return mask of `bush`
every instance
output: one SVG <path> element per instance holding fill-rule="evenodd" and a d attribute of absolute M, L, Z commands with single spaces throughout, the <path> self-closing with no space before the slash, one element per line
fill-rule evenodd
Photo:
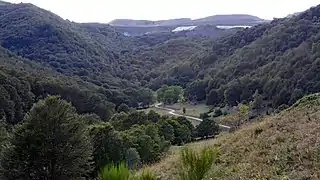
<path fill-rule="evenodd" d="M 139 164 L 141 163 L 140 161 L 141 159 L 139 154 L 135 148 L 129 148 L 126 152 L 126 160 L 130 169 L 137 169 Z"/>
<path fill-rule="evenodd" d="M 116 165 L 112 164 L 104 167 L 100 172 L 98 176 L 98 180 L 128 180 L 132 177 L 132 173 L 131 173 L 126 165 L 122 163 L 118 164 L 120 165 Z"/>
<path fill-rule="evenodd" d="M 219 108 L 215 110 L 214 113 L 213 117 L 218 117 L 222 115 L 223 115 L 223 113 L 220 108 Z"/>
<path fill-rule="evenodd" d="M 183 149 L 181 153 L 181 162 L 182 164 L 180 169 L 179 170 L 178 175 L 179 175 L 178 179 L 185 180 L 202 180 L 206 175 L 208 171 L 214 163 L 218 160 L 219 154 L 219 150 L 215 148 L 207 148 L 209 147 L 202 149 L 199 154 L 196 152 L 187 148 Z"/>
<path fill-rule="evenodd" d="M 134 174 L 134 172 L 129 170 L 129 168 L 123 163 L 117 164 L 119 165 L 112 164 L 105 167 L 101 170 L 98 176 L 98 180 L 156 180 L 157 178 L 149 171 L 147 171 L 143 170 L 141 174 Z"/>

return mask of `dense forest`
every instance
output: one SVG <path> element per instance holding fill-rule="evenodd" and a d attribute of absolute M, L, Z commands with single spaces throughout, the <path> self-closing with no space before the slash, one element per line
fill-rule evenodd
<path fill-rule="evenodd" d="M 277 19 L 269 23 L 261 24 L 248 29 L 243 30 L 213 42 L 212 48 L 209 52 L 196 55 L 187 61 L 179 63 L 177 66 L 171 65 L 169 70 L 164 69 L 160 70 L 160 77 L 151 78 L 148 87 L 157 89 L 161 83 L 166 84 L 180 85 L 185 88 L 185 96 L 191 101 L 205 101 L 210 105 L 217 105 L 226 104 L 232 106 L 236 105 L 241 102 L 249 102 L 257 89 L 262 95 L 267 105 L 272 108 L 276 108 L 284 104 L 288 105 L 293 103 L 299 98 L 306 94 L 318 92 L 320 88 L 319 82 L 320 78 L 319 49 L 320 5 L 292 18 Z"/>
<path fill-rule="evenodd" d="M 162 33 L 130 37 L 125 35 L 110 25 L 91 23 L 77 23 L 65 20 L 54 14 L 30 4 L 21 4 L 0 3 L 0 166 L 0 179 L 96 179 L 99 170 L 109 164 L 123 162 L 132 169 L 138 169 L 145 165 L 159 161 L 166 153 L 171 145 L 183 145 L 199 138 L 213 137 L 220 131 L 215 121 L 205 114 L 200 117 L 204 120 L 196 128 L 184 117 L 161 116 L 153 111 L 146 113 L 137 109 L 148 107 L 158 101 L 167 104 L 185 101 L 196 103 L 203 102 L 212 107 L 240 107 L 239 117 L 248 115 L 248 107 L 273 112 L 291 105 L 303 96 L 320 91 L 320 5 L 293 17 L 275 20 L 244 29 L 235 29 L 223 32 L 210 29 L 205 34 L 171 33 Z M 224 113 L 217 108 L 214 115 L 220 116 Z M 37 161 L 40 156 L 42 161 Z"/>

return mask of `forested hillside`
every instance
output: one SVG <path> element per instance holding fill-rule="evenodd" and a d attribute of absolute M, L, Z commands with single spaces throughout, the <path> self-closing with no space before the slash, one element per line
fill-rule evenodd
<path fill-rule="evenodd" d="M 186 85 L 186 95 L 189 100 L 198 101 L 202 101 L 206 100 L 208 104 L 216 105 L 223 103 L 230 105 L 235 105 L 243 101 L 250 101 L 255 91 L 258 90 L 263 96 L 269 106 L 274 107 L 284 104 L 291 104 L 298 98 L 304 94 L 313 93 L 319 91 L 320 72 L 319 55 L 320 6 L 317 6 L 293 18 L 278 19 L 268 23 L 255 26 L 249 29 L 242 30 L 230 36 L 224 37 L 212 43 L 212 49 L 207 53 L 203 53 L 198 57 L 193 58 L 180 65 L 179 71 L 171 71 L 170 69 L 164 72 L 165 81 L 162 77 L 153 79 L 154 82 L 150 87 L 158 86 L 158 81 L 167 82 L 174 82 L 178 85 L 184 86 L 186 82 L 191 82 Z M 183 76 L 185 81 L 180 81 L 182 74 L 187 74 L 191 76 Z M 182 70 L 181 67 L 189 67 Z"/>
<path fill-rule="evenodd" d="M 120 168 L 122 161 L 128 174 L 146 165 L 159 161 L 167 152 L 172 144 L 180 146 L 195 140 L 206 138 L 214 138 L 220 131 L 219 126 L 227 128 L 230 132 L 237 131 L 253 117 L 275 113 L 287 108 L 303 96 L 320 91 L 320 5 L 291 18 L 278 19 L 248 28 L 222 31 L 210 26 L 197 27 L 204 34 L 191 32 L 146 34 L 139 36 L 127 36 L 118 29 L 106 24 L 71 22 L 31 4 L 14 4 L 0 2 L 0 178 L 9 180 L 18 179 L 97 179 L 104 180 L 100 171 Z M 292 119 L 291 115 L 280 123 L 282 129 L 289 123 L 291 131 L 299 137 L 303 135 L 297 131 L 298 123 L 306 125 L 305 130 L 317 130 L 308 127 L 318 115 L 319 94 L 307 97 L 292 106 L 291 110 L 298 110 L 300 119 Z M 175 111 L 166 112 L 170 116 L 161 116 L 147 107 L 156 103 L 156 99 L 160 102 L 155 107 L 176 103 L 183 110 L 177 116 L 187 115 L 185 105 L 206 102 L 206 112 L 200 115 L 201 119 L 189 116 L 181 117 L 173 117 Z M 237 169 L 239 177 L 251 178 L 236 160 L 224 156 L 224 163 L 233 163 L 233 170 L 222 164 L 222 177 L 229 177 L 228 171 L 234 173 Z M 263 129 L 254 129 L 254 138 L 250 141 L 259 145 L 265 139 L 256 140 L 259 134 L 267 136 L 279 130 L 277 120 L 267 126 L 262 123 Z M 292 166 L 288 156 L 280 156 L 286 164 L 273 171 L 272 177 L 280 177 L 279 172 L 290 173 Z M 308 151 L 306 160 L 317 163 L 307 170 L 311 172 L 320 162 Z M 312 112 L 312 106 L 307 104 L 301 109 L 294 109 L 310 99 L 317 103 Z M 284 140 L 276 138 L 276 142 L 272 140 L 271 144 L 291 143 L 290 138 Z M 228 137 L 235 138 L 234 142 L 244 144 L 239 139 L 241 132 Z M 240 146 L 235 145 L 235 152 L 249 153 Z M 269 174 L 262 169 L 252 168 L 251 172 Z M 195 127 L 187 118 L 197 119 L 199 125 Z M 222 120 L 231 121 L 230 126 L 218 125 Z M 284 145 L 278 152 L 293 150 Z M 210 17 L 200 21 L 204 23 L 218 17 Z M 218 151 L 210 151 L 203 155 L 207 157 Z M 245 137 L 253 136 L 245 131 Z M 294 139 L 300 146 L 302 141 Z M 244 157 L 241 162 L 248 163 Z M 235 154 L 232 148 L 229 154 Z M 284 135 L 289 136 L 286 130 Z"/>

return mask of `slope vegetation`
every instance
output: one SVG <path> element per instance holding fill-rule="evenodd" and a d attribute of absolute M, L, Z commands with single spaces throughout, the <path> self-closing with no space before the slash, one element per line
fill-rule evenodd
<path fill-rule="evenodd" d="M 243 30 L 213 42 L 210 51 L 191 58 L 181 67 L 189 67 L 170 74 L 170 69 L 166 71 L 167 76 L 163 76 L 160 80 L 164 82 L 169 80 L 183 86 L 188 82 L 186 89 L 186 96 L 191 100 L 202 101 L 207 100 L 208 104 L 217 105 L 225 102 L 229 105 L 235 105 L 239 102 L 252 100 L 252 96 L 257 89 L 260 92 L 270 107 L 277 107 L 283 104 L 292 104 L 304 94 L 314 93 L 320 90 L 319 82 L 320 78 L 319 50 L 320 36 L 319 32 L 320 28 L 320 5 L 308 10 L 301 14 L 292 18 L 277 19 L 269 23 L 261 24 L 248 29 Z M 192 76 L 185 76 L 184 81 L 180 81 L 182 74 L 192 74 Z M 153 82 L 159 82 L 158 78 Z"/>
<path fill-rule="evenodd" d="M 220 150 L 220 158 L 217 164 L 212 167 L 206 179 L 301 179 L 320 179 L 320 142 L 319 138 L 320 126 L 320 94 L 313 94 L 302 99 L 289 109 L 275 115 L 265 117 L 252 124 L 243 126 L 240 130 L 233 133 L 220 135 L 217 139 L 193 143 L 186 146 L 196 150 L 200 150 L 204 147 L 218 146 Z M 164 180 L 174 179 L 176 172 L 176 168 L 179 167 L 179 153 L 181 148 L 176 148 L 172 149 L 172 154 L 161 162 L 149 168 L 155 172 Z"/>

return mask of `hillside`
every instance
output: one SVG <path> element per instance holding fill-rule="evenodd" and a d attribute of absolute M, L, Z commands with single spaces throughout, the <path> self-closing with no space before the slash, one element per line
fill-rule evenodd
<path fill-rule="evenodd" d="M 132 89 L 139 90 L 137 81 L 127 81 L 129 80 L 118 78 L 125 70 L 131 68 L 130 62 L 123 62 L 118 60 L 121 53 L 137 48 L 145 44 L 143 40 L 138 43 L 136 39 L 128 38 L 108 25 L 100 24 L 79 24 L 64 20 L 58 16 L 48 11 L 39 8 L 31 4 L 19 3 L 21 4 L 7 4 L 0 7 L 0 42 L 1 46 L 11 52 L 15 56 L 23 57 L 26 63 L 36 64 L 42 68 L 45 67 L 54 71 L 58 74 L 70 77 L 70 82 L 73 78 L 80 79 L 85 83 L 90 84 L 101 91 L 99 96 L 103 96 L 102 99 L 105 99 L 106 103 L 111 102 L 118 106 L 123 103 L 133 107 L 137 106 L 138 102 L 136 101 L 137 97 L 132 95 L 132 92 L 123 92 L 127 89 Z M 94 107 L 89 107 L 97 110 L 100 108 Z M 109 110 L 114 111 L 114 106 Z M 119 71 L 120 67 L 124 69 Z"/>
<path fill-rule="evenodd" d="M 0 84 L 1 98 L 0 102 L 1 106 L 0 110 L 1 114 L 1 119 L 3 118 L 10 124 L 15 124 L 21 121 L 26 112 L 29 111 L 33 104 L 40 99 L 45 97 L 48 95 L 58 95 L 72 103 L 76 108 L 79 113 L 95 113 L 103 119 L 107 119 L 111 117 L 115 110 L 115 105 L 111 103 L 112 99 L 104 94 L 101 88 L 91 83 L 86 82 L 77 77 L 65 76 L 49 68 L 44 68 L 39 64 L 20 57 L 15 56 L 14 53 L 8 51 L 0 47 L 0 73 L 1 79 Z"/>
<path fill-rule="evenodd" d="M 220 156 L 218 162 L 210 169 L 206 179 L 301 179 L 320 179 L 320 143 L 319 139 L 320 125 L 320 94 L 315 94 L 304 98 L 296 103 L 292 108 L 275 115 L 265 117 L 257 120 L 257 122 L 249 125 L 245 125 L 239 130 L 233 133 L 220 135 L 215 139 L 188 144 L 186 146 L 196 150 L 200 150 L 205 147 L 219 147 L 220 151 Z M 182 147 L 176 147 L 172 149 L 171 154 L 159 163 L 148 168 L 157 174 L 161 180 L 168 180 L 174 179 L 179 162 L 179 154 Z"/>
<path fill-rule="evenodd" d="M 291 104 L 304 94 L 314 93 L 320 90 L 320 74 L 319 53 L 320 6 L 317 6 L 299 15 L 292 18 L 277 19 L 271 22 L 258 25 L 251 28 L 239 31 L 233 34 L 219 39 L 211 44 L 211 49 L 206 53 L 202 53 L 197 56 L 191 58 L 179 67 L 189 67 L 178 71 L 172 71 L 172 69 L 164 70 L 162 77 L 151 79 L 150 87 L 158 86 L 159 81 L 165 82 L 170 81 L 178 85 L 185 86 L 186 82 L 190 82 L 186 85 L 186 96 L 193 101 L 210 101 L 210 104 L 215 105 L 221 104 L 225 102 L 232 106 L 237 104 L 237 102 L 248 102 L 252 100 L 252 96 L 257 89 L 262 94 L 267 106 L 275 108 L 283 104 Z M 192 76 L 185 76 L 184 81 L 180 81 L 182 74 L 192 74 Z"/>
<path fill-rule="evenodd" d="M 144 51 L 147 48 L 154 46 L 165 46 L 167 40 L 174 41 L 178 38 L 196 45 L 194 48 L 190 47 L 190 52 L 195 52 L 200 45 L 203 37 L 187 38 L 187 33 L 176 33 L 178 34 L 166 33 L 133 37 L 128 37 L 107 24 L 87 23 L 79 24 L 65 20 L 50 12 L 39 8 L 31 4 L 19 3 L 21 4 L 7 4 L 0 7 L 0 31 L 0 40 L 1 46 L 24 58 L 40 63 L 44 66 L 54 69 L 58 72 L 70 76 L 77 76 L 86 81 L 105 88 L 118 91 L 127 88 L 137 88 L 141 82 L 142 74 L 148 64 L 153 63 L 157 66 L 161 65 L 145 57 L 137 59 L 131 58 L 126 58 L 127 54 L 133 54 Z M 205 30 L 206 35 L 210 34 L 214 38 L 233 33 L 233 31 L 213 29 L 213 31 Z M 121 98 L 112 101 L 118 105 L 124 102 L 128 104 L 132 104 L 124 94 Z M 179 56 L 169 57 L 167 58 L 176 60 Z M 180 54 L 184 49 L 174 53 Z M 179 46 L 178 42 L 175 46 Z M 160 58 L 164 58 L 161 54 Z M 190 36 L 195 36 L 191 33 Z"/>
<path fill-rule="evenodd" d="M 2 46 L 26 58 L 43 63 L 44 65 L 48 65 L 63 73 L 72 75 L 85 76 L 93 81 L 93 76 L 98 76 L 99 83 L 106 83 L 115 84 L 117 82 L 108 80 L 112 76 L 112 66 L 121 50 L 131 47 L 129 41 L 121 34 L 116 32 L 108 26 L 100 27 L 88 24 L 88 25 L 77 24 L 66 21 L 54 14 L 30 4 L 11 4 L 0 7 L 0 18 L 1 28 L 0 41 Z"/>
<path fill-rule="evenodd" d="M 7 4 L 0 7 L 0 42 L 3 47 L 19 56 L 53 69 L 57 72 L 67 76 L 73 76 L 100 87 L 108 92 L 112 90 L 112 95 L 109 99 L 118 106 L 123 103 L 136 107 L 138 103 L 131 90 L 138 89 L 142 86 L 156 90 L 163 85 L 179 85 L 185 88 L 185 96 L 190 101 L 207 102 L 208 105 L 236 105 L 240 102 L 248 102 L 252 100 L 252 96 L 257 89 L 262 94 L 266 107 L 275 109 L 284 104 L 290 105 L 303 95 L 319 91 L 319 55 L 318 51 L 320 22 L 319 6 L 313 8 L 292 18 L 277 19 L 269 23 L 264 23 L 245 29 L 220 30 L 213 25 L 195 27 L 194 31 L 200 30 L 203 35 L 189 31 L 174 33 L 146 34 L 142 36 L 128 37 L 110 25 L 91 23 L 79 24 L 65 20 L 54 14 L 30 4 Z M 225 19 L 233 20 L 235 18 L 241 20 L 251 19 L 257 21 L 257 17 L 245 15 L 222 15 L 200 20 L 201 22 Z"/>

